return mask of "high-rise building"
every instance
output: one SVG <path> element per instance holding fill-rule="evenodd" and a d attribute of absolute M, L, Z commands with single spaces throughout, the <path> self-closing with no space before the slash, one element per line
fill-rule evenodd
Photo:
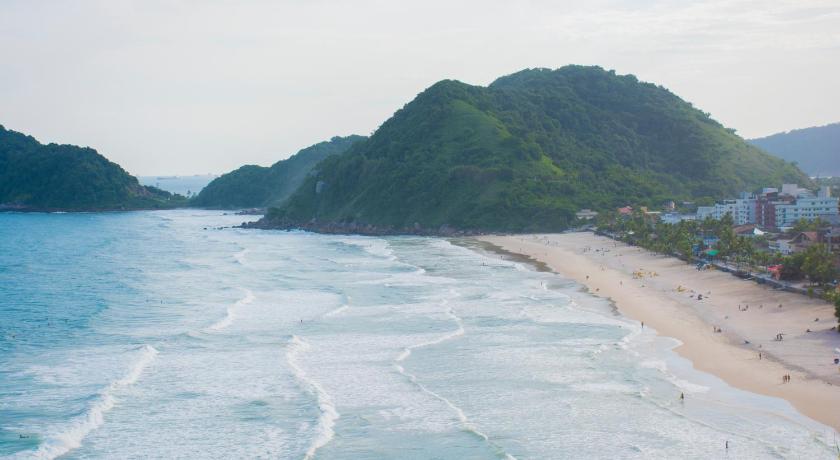
<path fill-rule="evenodd" d="M 731 215 L 735 225 L 756 224 L 762 227 L 777 229 L 789 227 L 799 220 L 832 219 L 838 217 L 838 198 L 831 197 L 830 189 L 824 187 L 819 190 L 816 197 L 806 189 L 799 188 L 797 184 L 783 184 L 781 192 L 774 188 L 765 188 L 757 198 L 746 193 L 741 193 L 741 198 L 730 200 L 726 200 L 713 206 L 706 206 L 698 207 L 697 218 L 702 219 L 709 217 L 719 220 L 727 214 Z"/>

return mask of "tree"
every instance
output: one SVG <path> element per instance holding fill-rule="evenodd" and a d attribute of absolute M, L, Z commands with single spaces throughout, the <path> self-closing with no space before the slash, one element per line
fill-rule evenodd
<path fill-rule="evenodd" d="M 795 222 L 791 230 L 795 233 L 810 231 L 816 231 L 822 229 L 830 224 L 824 220 L 820 218 L 813 219 L 815 220 L 800 219 Z"/>
<path fill-rule="evenodd" d="M 814 283 L 824 284 L 833 281 L 837 276 L 837 271 L 834 267 L 832 257 L 824 244 L 816 244 L 809 247 L 804 253 L 803 259 L 801 267 L 803 273 Z"/>
<path fill-rule="evenodd" d="M 782 268 L 780 271 L 780 278 L 786 280 L 797 280 L 802 278 L 804 274 L 802 267 L 804 262 L 805 254 L 803 251 L 802 253 L 798 253 L 788 256 L 783 257 L 781 261 Z"/>
<path fill-rule="evenodd" d="M 840 318 L 840 296 L 837 296 L 834 303 L 835 307 L 835 315 L 839 320 Z M 840 325 L 838 325 L 838 331 L 840 331 Z"/>

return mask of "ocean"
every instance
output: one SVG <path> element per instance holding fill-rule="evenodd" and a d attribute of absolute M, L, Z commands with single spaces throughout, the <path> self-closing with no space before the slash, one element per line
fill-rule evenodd
<path fill-rule="evenodd" d="M 153 186 L 169 192 L 186 196 L 192 196 L 196 195 L 213 180 L 219 176 L 208 173 L 204 175 L 180 176 L 137 176 L 140 185 Z"/>
<path fill-rule="evenodd" d="M 340 236 L 230 228 L 248 217 L 213 211 L 177 210 L 153 212 L 57 214 L 0 214 L 0 458 L 263 458 L 306 459 L 837 458 L 836 432 L 798 414 L 787 402 L 734 389 L 715 377 L 698 371 L 671 350 L 678 343 L 620 316 L 608 301 L 590 295 L 574 282 L 489 251 L 470 241 L 433 238 Z"/>

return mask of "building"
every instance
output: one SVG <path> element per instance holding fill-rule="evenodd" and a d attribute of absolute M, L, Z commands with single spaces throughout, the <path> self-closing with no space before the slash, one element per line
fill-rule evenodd
<path fill-rule="evenodd" d="M 825 198 L 813 197 L 808 198 L 799 198 L 791 202 L 781 203 L 772 203 L 772 212 L 775 213 L 774 218 L 775 228 L 780 228 L 791 227 L 797 220 L 807 220 L 809 221 L 838 214 L 838 199 L 829 197 Z"/>
<path fill-rule="evenodd" d="M 774 188 L 765 188 L 759 196 L 752 196 L 742 192 L 741 198 L 726 200 L 713 206 L 702 206 L 697 209 L 697 219 L 704 219 L 708 217 L 719 220 L 728 214 L 732 216 L 735 225 L 756 224 L 764 228 L 777 228 L 782 229 L 792 227 L 797 220 L 814 220 L 818 218 L 830 221 L 838 215 L 838 198 L 831 197 L 830 187 L 822 187 L 815 196 L 808 190 L 799 188 L 797 184 L 783 184 L 781 192 Z"/>
<path fill-rule="evenodd" d="M 577 219 L 582 220 L 590 220 L 596 217 L 597 217 L 598 213 L 589 209 L 582 209 L 576 213 L 576 215 Z"/>
<path fill-rule="evenodd" d="M 788 255 L 803 251 L 816 244 L 825 242 L 825 235 L 818 232 L 799 232 L 792 238 L 780 238 L 774 241 L 770 241 L 769 245 L 770 249 L 774 250 L 783 254 Z"/>
<path fill-rule="evenodd" d="M 745 224 L 743 225 L 736 226 L 732 229 L 736 236 L 751 237 L 761 236 L 767 233 L 758 228 L 756 224 Z"/>
<path fill-rule="evenodd" d="M 660 219 L 661 223 L 672 224 L 676 224 L 682 221 L 696 220 L 697 216 L 694 214 L 681 214 L 672 212 L 661 214 Z"/>
<path fill-rule="evenodd" d="M 744 197 L 739 199 L 727 200 L 721 203 L 718 203 L 713 206 L 702 206 L 698 207 L 696 215 L 698 220 L 702 220 L 708 217 L 719 220 L 728 214 L 732 216 L 733 221 L 735 225 L 743 225 L 756 222 L 756 199 L 753 197 L 748 198 Z"/>

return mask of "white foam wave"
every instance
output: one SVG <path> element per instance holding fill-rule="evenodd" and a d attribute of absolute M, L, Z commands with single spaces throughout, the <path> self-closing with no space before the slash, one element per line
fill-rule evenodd
<path fill-rule="evenodd" d="M 226 311 L 226 315 L 221 319 L 207 328 L 210 331 L 218 331 L 226 328 L 230 326 L 234 320 L 239 309 L 246 305 L 251 303 L 255 298 L 252 291 L 244 288 L 245 296 L 239 300 L 232 306 L 228 307 Z"/>
<path fill-rule="evenodd" d="M 332 317 L 340 314 L 344 312 L 349 309 L 349 305 L 345 304 L 341 306 L 324 314 L 324 317 Z"/>
<path fill-rule="evenodd" d="M 243 250 L 233 255 L 234 259 L 241 265 L 246 265 L 247 260 L 246 259 L 246 254 L 250 251 L 247 249 L 243 249 Z"/>
<path fill-rule="evenodd" d="M 370 254 L 393 261 L 397 260 L 397 258 L 394 254 L 393 250 L 391 250 L 390 245 L 385 239 L 365 238 L 363 239 L 344 239 L 338 240 L 342 243 L 359 247 Z"/>
<path fill-rule="evenodd" d="M 710 388 L 703 385 L 693 383 L 678 377 L 670 372 L 665 361 L 659 360 L 648 360 L 640 362 L 640 367 L 654 369 L 660 372 L 672 384 L 684 392 L 689 393 L 705 393 L 711 390 Z"/>
<path fill-rule="evenodd" d="M 438 338 L 407 347 L 396 357 L 394 367 L 401 374 L 407 378 L 423 392 L 441 401 L 455 413 L 460 425 L 464 430 L 474 434 L 492 446 L 500 456 L 509 460 L 517 460 L 513 456 L 505 452 L 502 448 L 491 441 L 488 435 L 482 432 L 471 422 L 462 409 L 443 396 L 429 389 L 419 381 L 415 375 L 409 372 L 400 364 L 410 356 L 415 349 L 436 345 L 460 336 L 464 336 L 465 332 L 462 321 L 451 308 L 446 315 L 458 325 L 457 329 Z"/>
<path fill-rule="evenodd" d="M 105 414 L 113 408 L 117 401 L 114 393 L 135 383 L 144 371 L 156 358 L 158 351 L 150 345 L 144 345 L 140 356 L 127 373 L 121 378 L 113 381 L 100 391 L 99 398 L 93 402 L 86 413 L 72 421 L 69 427 L 57 434 L 49 437 L 47 441 L 34 453 L 33 458 L 42 459 L 54 459 L 80 447 L 83 440 L 89 433 L 103 425 Z"/>
<path fill-rule="evenodd" d="M 617 344 L 621 349 L 628 350 L 630 345 L 642 334 L 642 328 L 638 327 L 631 326 L 631 330 L 629 334 L 625 335 Z"/>
<path fill-rule="evenodd" d="M 455 315 L 451 309 L 447 312 L 447 316 L 458 324 L 457 329 L 447 334 L 435 339 L 410 346 L 405 348 L 396 359 L 398 363 L 403 361 L 409 357 L 414 349 L 436 345 L 454 338 L 465 334 L 465 330 L 461 319 Z"/>
<path fill-rule="evenodd" d="M 316 397 L 321 414 L 318 420 L 318 434 L 310 445 L 305 454 L 304 460 L 312 459 L 317 451 L 331 441 L 334 436 L 334 426 L 340 415 L 337 411 L 329 395 L 320 384 L 310 378 L 298 362 L 298 355 L 310 349 L 310 345 L 295 334 L 289 341 L 286 355 L 287 361 L 294 376 L 305 389 Z"/>
<path fill-rule="evenodd" d="M 375 239 L 377 240 L 369 240 L 363 247 L 367 252 L 373 255 L 388 259 L 393 261 L 397 259 L 390 247 L 390 244 L 385 240 Z"/>

